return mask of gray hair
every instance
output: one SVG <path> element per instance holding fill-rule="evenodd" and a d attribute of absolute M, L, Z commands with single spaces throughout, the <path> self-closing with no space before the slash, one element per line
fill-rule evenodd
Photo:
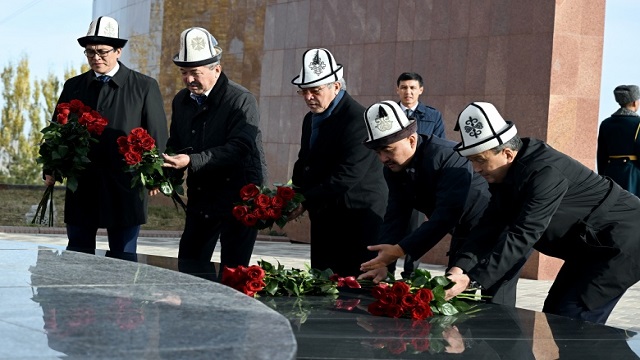
<path fill-rule="evenodd" d="M 512 138 L 504 143 L 497 146 L 492 149 L 491 149 L 494 154 L 497 154 L 506 148 L 508 148 L 515 151 L 519 151 L 522 147 L 523 143 L 519 136 L 515 134 Z"/>
<path fill-rule="evenodd" d="M 215 62 L 208 65 L 207 64 L 208 69 L 213 70 L 215 69 L 215 66 L 220 65 L 220 61 L 219 60 Z"/>

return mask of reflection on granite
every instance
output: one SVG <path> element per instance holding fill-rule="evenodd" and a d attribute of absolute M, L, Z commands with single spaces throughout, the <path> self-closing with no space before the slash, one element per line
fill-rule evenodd
<path fill-rule="evenodd" d="M 182 261 L 173 258 L 135 254 L 119 254 L 97 249 L 94 255 L 0 240 L 0 345 L 0 358 L 41 357 L 97 358 L 236 359 L 414 359 L 572 359 L 595 358 L 639 359 L 640 337 L 632 332 L 527 310 L 481 303 L 478 312 L 448 317 L 437 316 L 424 321 L 371 316 L 366 309 L 372 301 L 368 290 L 342 289 L 339 297 L 261 297 L 256 300 L 216 283 L 219 264 Z"/>
<path fill-rule="evenodd" d="M 185 274 L 131 261 L 139 256 L 127 256 L 129 261 L 22 243 L 0 242 L 0 358 L 147 359 L 294 359 L 297 347 L 289 321 L 284 317 L 258 301 L 220 284 Z"/>

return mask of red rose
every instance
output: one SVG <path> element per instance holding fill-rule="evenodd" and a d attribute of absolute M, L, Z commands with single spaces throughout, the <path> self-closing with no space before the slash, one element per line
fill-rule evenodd
<path fill-rule="evenodd" d="M 423 302 L 429 304 L 434 298 L 434 296 L 432 291 L 433 290 L 421 288 L 423 289 L 419 289 L 416 293 L 416 298 L 419 302 Z"/>
<path fill-rule="evenodd" d="M 247 206 L 241 205 L 237 205 L 232 209 L 232 213 L 234 217 L 238 220 L 240 220 L 249 213 L 249 209 Z"/>
<path fill-rule="evenodd" d="M 405 295 L 401 297 L 401 300 L 402 306 L 411 308 L 417 304 L 417 302 L 414 295 L 409 293 L 410 294 L 405 294 Z"/>
<path fill-rule="evenodd" d="M 59 113 L 56 118 L 56 120 L 59 124 L 63 125 L 67 124 L 68 120 L 68 115 L 63 113 Z"/>
<path fill-rule="evenodd" d="M 254 226 L 257 222 L 258 218 L 252 213 L 247 214 L 243 219 L 242 217 L 242 223 L 246 226 L 250 227 Z"/>
<path fill-rule="evenodd" d="M 414 307 L 411 311 L 411 317 L 414 319 L 419 320 L 423 320 L 425 319 L 433 316 L 433 313 L 428 303 L 422 303 L 419 305 Z"/>
<path fill-rule="evenodd" d="M 73 99 L 67 104 L 71 111 L 75 113 L 78 113 L 86 107 L 88 107 L 83 104 L 83 102 L 77 99 Z"/>
<path fill-rule="evenodd" d="M 257 265 L 251 265 L 247 270 L 247 271 L 246 275 L 251 279 L 260 279 L 260 280 L 264 278 L 265 274 L 264 270 L 259 266 Z"/>
<path fill-rule="evenodd" d="M 268 208 L 267 211 L 268 218 L 271 219 L 276 220 L 280 218 L 282 214 L 282 212 L 280 208 Z"/>
<path fill-rule="evenodd" d="M 147 134 L 147 137 L 144 138 L 140 140 L 140 145 L 143 149 L 147 151 L 151 151 L 155 146 L 155 141 L 152 137 Z"/>
<path fill-rule="evenodd" d="M 138 127 L 131 130 L 130 133 L 131 136 L 136 139 L 141 139 L 148 135 L 147 131 L 143 128 L 142 127 Z"/>
<path fill-rule="evenodd" d="M 127 165 L 135 165 L 141 162 L 142 158 L 141 154 L 138 153 L 133 151 L 130 151 L 125 154 L 124 155 L 125 161 Z"/>
<path fill-rule="evenodd" d="M 253 215 L 258 219 L 263 220 L 267 220 L 270 218 L 267 209 L 260 208 L 256 208 L 253 212 Z"/>
<path fill-rule="evenodd" d="M 126 136 L 121 136 L 117 138 L 118 149 L 119 153 L 123 155 L 127 153 L 129 150 L 129 145 Z"/>
<path fill-rule="evenodd" d="M 277 195 L 284 199 L 286 202 L 294 198 L 295 192 L 291 187 L 285 186 L 279 186 L 281 187 L 277 187 L 277 192 L 276 190 Z"/>
<path fill-rule="evenodd" d="M 64 113 L 68 115 L 71 112 L 70 105 L 69 103 L 61 103 L 57 105 L 56 106 L 56 112 L 60 113 Z"/>
<path fill-rule="evenodd" d="M 385 296 L 389 288 L 388 284 L 386 283 L 380 283 L 372 289 L 372 296 L 376 299 L 380 299 Z"/>
<path fill-rule="evenodd" d="M 392 291 L 396 294 L 400 296 L 402 296 L 409 293 L 410 289 L 409 285 L 404 282 L 400 281 L 394 283 L 392 287 Z"/>
<path fill-rule="evenodd" d="M 246 284 L 248 290 L 252 292 L 258 292 L 262 290 L 266 285 L 262 280 L 256 279 L 251 279 L 253 280 L 249 280 Z"/>
<path fill-rule="evenodd" d="M 271 204 L 271 199 L 268 195 L 262 194 L 260 194 L 256 197 L 255 202 L 256 206 L 262 209 L 264 209 L 268 208 Z"/>
<path fill-rule="evenodd" d="M 254 184 L 249 184 L 244 186 L 243 186 L 240 191 L 240 195 L 242 200 L 245 201 L 252 199 L 257 196 L 260 192 L 259 188 Z"/>
<path fill-rule="evenodd" d="M 280 208 L 284 207 L 285 203 L 285 202 L 284 198 L 278 195 L 277 195 L 271 198 L 271 206 L 274 208 Z"/>

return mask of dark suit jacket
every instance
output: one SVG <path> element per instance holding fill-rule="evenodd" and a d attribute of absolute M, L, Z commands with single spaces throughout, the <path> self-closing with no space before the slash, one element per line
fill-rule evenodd
<path fill-rule="evenodd" d="M 566 260 L 564 267 L 576 262 L 589 262 L 594 274 L 588 279 L 575 279 L 587 283 L 581 298 L 590 309 L 600 306 L 621 294 L 640 279 L 640 220 L 640 199 L 614 185 L 617 189 L 613 207 L 603 214 L 591 217 L 588 222 L 597 232 L 600 245 L 586 244 L 571 231 L 576 222 L 590 214 L 608 195 L 612 185 L 611 180 L 598 175 L 576 160 L 555 150 L 540 140 L 523 138 L 523 145 L 509 169 L 503 183 L 490 185 L 492 196 L 488 208 L 454 263 L 468 272 L 470 277 L 486 287 L 490 286 L 503 276 L 519 261 L 526 256 L 532 247 L 548 255 Z"/>
<path fill-rule="evenodd" d="M 389 201 L 380 238 L 381 243 L 399 244 L 405 252 L 418 259 L 434 246 L 448 233 L 453 233 L 455 227 L 468 229 L 477 223 L 489 200 L 490 196 L 486 180 L 474 172 L 470 162 L 452 149 L 456 143 L 435 136 L 419 135 L 419 141 L 416 151 L 407 168 L 403 171 L 397 173 L 385 168 L 384 173 L 389 189 Z M 413 208 L 428 216 L 428 221 L 421 223 L 417 230 L 405 236 Z"/>
<path fill-rule="evenodd" d="M 144 127 L 154 139 L 160 152 L 164 151 L 168 133 L 167 121 L 163 101 L 158 84 L 155 79 L 129 69 L 120 62 L 120 68 L 113 78 L 106 84 L 96 80 L 95 73 L 91 70 L 66 81 L 59 99 L 57 103 L 68 102 L 76 98 L 97 111 L 108 120 L 108 125 L 98 139 L 99 143 L 93 145 L 89 155 L 91 162 L 84 174 L 78 178 L 78 187 L 75 193 L 67 190 L 65 200 L 65 223 L 83 226 L 109 227 L 114 226 L 122 227 L 143 224 L 147 219 L 147 193 L 142 187 L 131 188 L 132 173 L 124 173 L 126 164 L 118 151 L 117 138 L 128 134 L 135 127 Z"/>

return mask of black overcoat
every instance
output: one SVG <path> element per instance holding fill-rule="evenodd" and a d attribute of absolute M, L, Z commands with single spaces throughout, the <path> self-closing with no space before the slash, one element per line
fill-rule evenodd
<path fill-rule="evenodd" d="M 133 128 L 144 127 L 154 139 L 160 152 L 164 151 L 168 133 L 167 121 L 162 98 L 157 81 L 150 77 L 129 69 L 120 62 L 120 68 L 108 83 L 99 82 L 92 70 L 69 79 L 65 83 L 58 103 L 79 99 L 107 119 L 108 123 L 97 144 L 93 144 L 89 156 L 91 162 L 84 173 L 78 178 L 78 188 L 74 193 L 67 189 L 65 200 L 65 223 L 81 226 L 110 227 L 127 227 L 146 223 L 148 194 L 141 186 L 131 188 L 132 174 L 125 172 L 126 165 L 122 155 L 118 152 L 117 137 L 128 135 Z"/>
<path fill-rule="evenodd" d="M 173 99 L 170 135 L 167 146 L 170 150 L 188 153 L 190 158 L 187 177 L 188 212 L 206 216 L 223 216 L 231 221 L 233 204 L 240 202 L 240 189 L 245 185 L 252 183 L 261 186 L 265 180 L 266 170 L 259 127 L 259 112 L 256 99 L 247 89 L 232 81 L 222 72 L 206 101 L 200 108 L 190 96 L 190 91 L 186 88 L 179 91 Z"/>
<path fill-rule="evenodd" d="M 358 209 L 370 209 L 381 217 L 384 216 L 388 191 L 382 172 L 383 167 L 374 153 L 362 144 L 368 138 L 363 116 L 366 109 L 345 92 L 342 98 L 328 118 L 320 126 L 320 134 L 313 147 L 309 145 L 311 134 L 311 112 L 307 113 L 303 121 L 301 140 L 301 147 L 298 154 L 298 158 L 294 165 L 292 180 L 294 185 L 299 187 L 305 198 L 304 207 L 311 212 L 338 206 L 339 207 Z"/>
<path fill-rule="evenodd" d="M 470 277 L 486 287 L 498 280 L 529 252 L 532 247 L 545 254 L 565 260 L 564 267 L 576 264 L 587 264 L 591 274 L 571 279 L 584 285 L 580 292 L 582 300 L 591 309 L 601 306 L 621 294 L 640 279 L 640 199 L 619 187 L 609 179 L 599 175 L 572 158 L 555 150 L 542 141 L 530 138 L 522 138 L 524 145 L 517 154 L 502 183 L 489 185 L 492 195 L 489 206 L 454 264 L 469 272 Z M 598 245 L 584 243 L 572 230 L 577 221 L 591 214 L 588 223 L 597 231 Z M 594 210 L 610 193 L 612 186 L 616 188 L 612 207 L 602 214 L 592 214 Z"/>

